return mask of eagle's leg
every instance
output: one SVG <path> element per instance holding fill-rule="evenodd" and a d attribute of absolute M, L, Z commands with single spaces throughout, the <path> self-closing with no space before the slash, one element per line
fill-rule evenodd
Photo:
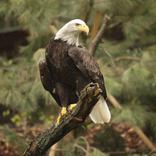
<path fill-rule="evenodd" d="M 63 117 L 65 114 L 66 116 L 67 110 L 67 108 L 66 107 L 62 107 L 61 111 L 57 119 L 56 125 L 57 124 L 58 125 Z"/>
<path fill-rule="evenodd" d="M 61 123 L 60 122 L 63 118 L 68 112 L 67 108 L 68 104 L 68 90 L 66 86 L 62 83 L 61 82 L 57 82 L 55 86 L 56 86 L 56 91 L 60 101 L 60 106 L 61 104 L 62 108 L 59 115 L 57 119 L 57 124 Z"/>

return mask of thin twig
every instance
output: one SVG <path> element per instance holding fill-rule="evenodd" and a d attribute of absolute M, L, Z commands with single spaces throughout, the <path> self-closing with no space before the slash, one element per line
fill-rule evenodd
<path fill-rule="evenodd" d="M 135 127 L 134 129 L 135 131 L 142 140 L 146 146 L 150 149 L 152 150 L 150 151 L 155 151 L 156 153 L 156 147 L 155 146 L 144 133 L 139 127 Z"/>
<path fill-rule="evenodd" d="M 81 18 L 87 23 L 91 14 L 92 9 L 94 5 L 94 0 L 88 0 L 83 2 L 85 2 L 85 6 L 82 2 L 83 8 L 82 6 L 83 10 L 83 12 L 82 10 L 83 14 Z"/>
<path fill-rule="evenodd" d="M 137 134 L 148 148 L 152 151 L 156 151 L 156 147 L 155 146 L 144 133 L 139 127 L 134 127 L 134 129 Z M 114 107 L 120 110 L 123 110 L 123 108 L 116 98 L 110 94 L 108 95 L 108 99 Z"/>
<path fill-rule="evenodd" d="M 96 49 L 100 42 L 102 38 L 102 36 L 104 32 L 106 24 L 108 20 L 107 16 L 106 18 L 105 16 L 104 21 L 99 31 L 96 36 L 93 40 L 90 46 L 89 45 L 89 50 L 93 56 L 94 54 L 95 56 L 95 53 Z M 155 146 L 144 133 L 139 127 L 135 127 L 135 129 L 134 127 L 135 131 L 145 144 L 151 151 L 156 151 L 156 147 Z M 118 101 L 113 95 L 109 94 L 108 95 L 108 99 L 114 107 L 120 110 L 122 110 L 123 109 L 121 105 Z M 106 51 L 104 52 L 107 53 L 107 54 L 111 59 L 111 55 Z M 114 63 L 113 61 L 112 63 Z"/>
<path fill-rule="evenodd" d="M 86 138 L 83 138 L 86 144 L 86 149 L 87 151 L 86 156 L 89 156 L 90 148 L 90 146 Z"/>
<path fill-rule="evenodd" d="M 109 52 L 104 49 L 102 50 L 107 54 L 111 61 L 111 63 L 114 68 L 115 70 L 116 68 L 116 64 L 112 56 Z"/>
<path fill-rule="evenodd" d="M 109 94 L 108 95 L 108 99 L 111 104 L 116 108 L 120 110 L 122 110 L 122 106 L 121 105 L 113 95 Z"/>
<path fill-rule="evenodd" d="M 83 147 L 77 144 L 74 144 L 74 147 L 76 147 L 80 149 L 85 153 L 87 154 L 87 150 Z"/>
<path fill-rule="evenodd" d="M 55 144 L 50 148 L 48 156 L 55 156 L 57 151 L 56 151 L 58 144 L 57 142 L 56 144 Z"/>
<path fill-rule="evenodd" d="M 100 29 L 95 37 L 92 41 L 89 47 L 89 51 L 94 57 L 95 53 L 95 52 L 102 38 L 103 34 L 105 30 L 106 24 L 107 26 L 108 20 L 111 18 L 109 16 L 105 15 L 103 21 L 103 22 Z"/>
<path fill-rule="evenodd" d="M 86 138 L 84 137 L 80 137 L 81 140 L 82 138 L 86 145 L 86 149 L 87 153 L 86 151 L 86 156 L 89 156 L 90 148 L 90 146 Z"/>
<path fill-rule="evenodd" d="M 139 57 L 125 56 L 120 56 L 122 57 L 118 57 L 113 60 L 116 62 L 118 62 L 122 60 L 129 60 L 136 61 L 140 61 L 140 58 Z"/>
<path fill-rule="evenodd" d="M 142 60 L 138 57 L 126 56 L 120 56 L 122 57 L 113 58 L 111 59 L 111 63 L 109 62 L 105 64 L 107 66 L 111 64 L 113 64 L 112 61 L 113 59 L 114 64 L 117 64 L 115 63 L 123 60 L 126 61 L 138 61 Z"/>

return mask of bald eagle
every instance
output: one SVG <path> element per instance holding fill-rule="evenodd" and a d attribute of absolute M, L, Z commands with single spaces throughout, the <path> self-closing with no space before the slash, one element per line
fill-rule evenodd
<path fill-rule="evenodd" d="M 85 47 L 81 46 L 79 42 L 79 36 L 81 32 L 89 33 L 89 29 L 85 22 L 79 19 L 74 19 L 65 24 L 56 34 L 54 38 L 51 38 L 46 48 L 45 56 L 45 60 L 40 61 L 39 65 L 41 82 L 46 90 L 49 91 L 57 103 L 58 105 L 62 107 L 61 114 L 63 115 L 68 109 L 72 104 L 77 102 L 81 91 L 86 85 L 92 82 L 94 83 L 98 83 L 102 91 L 100 98 L 96 105 L 94 107 L 90 115 L 91 120 L 95 123 L 107 123 L 110 121 L 111 115 L 108 107 L 106 101 L 107 96 L 105 87 L 104 83 L 104 79 L 99 67 L 96 61 Z"/>

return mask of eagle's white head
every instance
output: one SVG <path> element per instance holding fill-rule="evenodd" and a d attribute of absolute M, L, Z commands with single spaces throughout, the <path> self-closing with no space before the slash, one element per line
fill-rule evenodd
<path fill-rule="evenodd" d="M 89 28 L 83 20 L 79 19 L 76 19 L 72 20 L 65 24 L 56 34 L 54 39 L 56 39 L 54 40 L 60 39 L 67 42 L 67 43 L 71 45 L 75 45 L 78 46 L 79 44 L 79 35 L 81 32 L 85 32 L 88 36 L 89 30 Z"/>

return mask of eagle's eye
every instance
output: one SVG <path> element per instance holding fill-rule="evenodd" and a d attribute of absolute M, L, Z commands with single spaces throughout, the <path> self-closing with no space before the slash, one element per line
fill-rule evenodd
<path fill-rule="evenodd" d="M 75 26 L 78 26 L 82 24 L 76 23 Z"/>

